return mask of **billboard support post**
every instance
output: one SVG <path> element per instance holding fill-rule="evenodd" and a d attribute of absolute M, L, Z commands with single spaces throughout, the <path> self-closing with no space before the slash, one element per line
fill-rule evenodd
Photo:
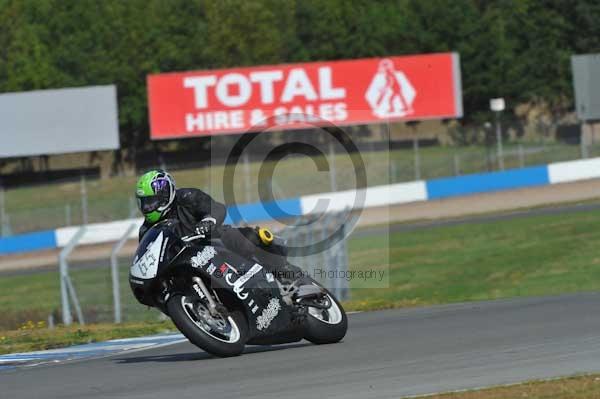
<path fill-rule="evenodd" d="M 500 170 L 504 170 L 504 163 L 503 148 L 500 117 L 500 112 L 495 112 L 496 118 L 496 129 L 497 151 L 497 155 L 499 168 Z"/>
<path fill-rule="evenodd" d="M 81 177 L 81 201 L 82 221 L 83 225 L 87 225 L 88 223 L 88 210 L 87 193 L 86 182 L 84 174 L 82 174 Z"/>
<path fill-rule="evenodd" d="M 491 152 L 491 148 L 492 144 L 491 142 L 492 126 L 490 122 L 486 121 L 484 124 L 485 141 L 486 153 L 486 159 L 487 171 L 490 172 L 493 170 L 493 165 Z"/>
<path fill-rule="evenodd" d="M 520 168 L 524 168 L 525 166 L 525 157 L 523 145 L 521 142 L 518 146 L 519 162 Z"/>
<path fill-rule="evenodd" d="M 589 128 L 589 125 L 585 120 L 582 124 L 581 134 L 580 139 L 581 154 L 581 158 L 584 159 L 588 158 L 588 150 L 586 138 L 586 132 Z"/>
<path fill-rule="evenodd" d="M 0 235 L 2 236 L 6 236 L 6 228 L 5 230 L 6 220 L 5 204 L 4 195 L 4 189 L 1 185 L 0 188 L 0 218 L 1 228 Z"/>
<path fill-rule="evenodd" d="M 417 125 L 421 122 L 417 121 L 409 121 L 405 124 L 410 127 L 412 131 L 413 150 L 414 166 L 414 170 L 415 180 L 421 180 L 422 173 L 421 168 L 421 161 L 419 143 L 419 139 L 417 129 Z"/>
<path fill-rule="evenodd" d="M 453 158 L 454 172 L 455 176 L 459 176 L 461 174 L 460 169 L 460 155 L 456 153 L 455 153 Z"/>
<path fill-rule="evenodd" d="M 505 108 L 505 102 L 504 98 L 494 98 L 490 100 L 490 109 L 495 113 L 496 131 L 497 152 L 498 164 L 500 170 L 504 170 L 504 160 L 503 151 L 502 134 L 501 125 L 500 114 Z"/>
<path fill-rule="evenodd" d="M 414 161 L 415 176 L 415 180 L 420 180 L 421 178 L 421 164 L 420 155 L 419 140 L 416 134 L 415 134 L 413 138 Z"/>
<path fill-rule="evenodd" d="M 11 235 L 10 223 L 8 214 L 6 213 L 5 202 L 5 192 L 3 186 L 0 185 L 0 236 L 5 237 Z"/>
<path fill-rule="evenodd" d="M 68 203 L 66 204 L 65 205 L 65 225 L 67 226 L 71 226 L 72 222 L 71 213 L 71 205 L 72 204 Z"/>

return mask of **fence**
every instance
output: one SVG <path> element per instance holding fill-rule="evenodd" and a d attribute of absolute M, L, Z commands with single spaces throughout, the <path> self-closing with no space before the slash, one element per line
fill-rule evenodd
<path fill-rule="evenodd" d="M 348 270 L 348 250 L 346 237 L 348 220 L 351 214 L 348 210 L 344 212 L 306 216 L 299 218 L 290 226 L 277 233 L 285 239 L 290 252 L 288 259 L 291 263 L 301 267 L 306 274 L 314 278 L 334 294 L 340 300 L 349 300 L 350 292 L 347 280 L 336 276 L 345 275 Z"/>
<path fill-rule="evenodd" d="M 135 176 L 114 178 L 106 181 L 92 180 L 0 191 L 0 232 L 2 236 L 66 226 L 128 218 L 137 212 L 132 193 L 135 181 Z M 500 165 L 493 146 L 444 147 L 431 146 L 379 151 L 365 151 L 360 154 L 366 165 L 367 181 L 369 186 L 497 170 Z M 332 172 L 315 177 L 315 173 L 307 173 L 315 168 L 313 161 L 304 157 L 286 158 L 280 162 L 270 183 L 275 197 L 279 199 L 323 192 L 351 189 L 355 184 L 351 161 L 347 154 L 327 154 Z M 600 156 L 600 145 L 591 144 L 583 148 L 579 145 L 539 143 L 508 144 L 504 147 L 504 168 L 517 168 L 589 157 Z M 224 166 L 210 168 L 176 171 L 174 174 L 179 186 L 200 187 L 211 193 L 218 200 L 222 200 Z M 241 174 L 235 186 L 236 197 L 239 202 L 250 202 L 259 200 L 256 186 L 261 166 L 260 162 L 251 162 L 237 171 Z"/>
<path fill-rule="evenodd" d="M 80 260 L 76 261 L 70 259 L 72 251 L 78 251 L 78 245 L 86 230 L 84 225 L 62 251 L 59 260 L 59 274 L 56 270 L 40 269 L 4 274 L 0 280 L 0 301 L 3 305 L 3 312 L 0 316 L 0 329 L 14 329 L 29 321 L 61 320 L 65 325 L 75 321 L 80 323 L 117 322 L 139 322 L 156 320 L 163 317 L 160 313 L 139 304 L 130 292 L 128 274 L 132 259 L 133 242 L 121 251 L 134 226 L 124 233 L 121 240 L 101 259 Z M 325 273 L 329 271 L 345 271 L 348 263 L 344 224 L 348 213 L 323 215 L 319 218 L 301 218 L 281 233 L 295 250 L 289 261 L 303 267 L 305 271 L 321 282 L 340 298 L 347 299 L 349 294 L 347 280 L 322 278 L 314 271 L 321 267 Z M 339 242 L 318 252 L 311 252 L 315 240 L 320 241 L 324 239 Z"/>

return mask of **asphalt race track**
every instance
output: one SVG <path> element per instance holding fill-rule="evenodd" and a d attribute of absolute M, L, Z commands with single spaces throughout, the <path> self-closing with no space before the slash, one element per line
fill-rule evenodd
<path fill-rule="evenodd" d="M 343 343 L 318 347 L 305 342 L 274 347 L 249 347 L 242 357 L 223 359 L 213 358 L 186 343 L 96 359 L 17 369 L 0 373 L 1 398 L 212 398 L 398 398 L 403 396 L 510 383 L 526 380 L 600 371 L 600 294 L 579 294 L 557 297 L 507 300 L 412 309 L 369 312 L 351 315 L 349 332 Z"/>

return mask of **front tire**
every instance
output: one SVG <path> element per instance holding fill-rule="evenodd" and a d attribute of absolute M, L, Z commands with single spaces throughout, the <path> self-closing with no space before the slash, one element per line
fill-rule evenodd
<path fill-rule="evenodd" d="M 304 338 L 315 344 L 327 344 L 339 342 L 343 339 L 347 331 L 348 326 L 348 322 L 346 314 L 342 306 L 337 300 L 329 291 L 325 290 L 328 298 L 331 302 L 331 307 L 325 310 L 312 307 L 308 307 L 307 326 Z M 318 285 L 314 281 L 313 284 Z"/>
<path fill-rule="evenodd" d="M 209 353 L 221 357 L 237 356 L 243 352 L 248 334 L 248 327 L 244 315 L 238 311 L 231 311 L 227 317 L 212 317 L 207 308 L 199 298 L 177 294 L 168 299 L 167 306 L 170 317 L 175 325 L 190 342 Z"/>

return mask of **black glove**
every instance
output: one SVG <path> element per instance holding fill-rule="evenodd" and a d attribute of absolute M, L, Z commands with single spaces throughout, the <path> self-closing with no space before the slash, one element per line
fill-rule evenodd
<path fill-rule="evenodd" d="M 210 236 L 214 230 L 216 226 L 216 221 L 212 218 L 205 218 L 197 224 L 195 229 L 197 234 L 199 235 Z"/>

